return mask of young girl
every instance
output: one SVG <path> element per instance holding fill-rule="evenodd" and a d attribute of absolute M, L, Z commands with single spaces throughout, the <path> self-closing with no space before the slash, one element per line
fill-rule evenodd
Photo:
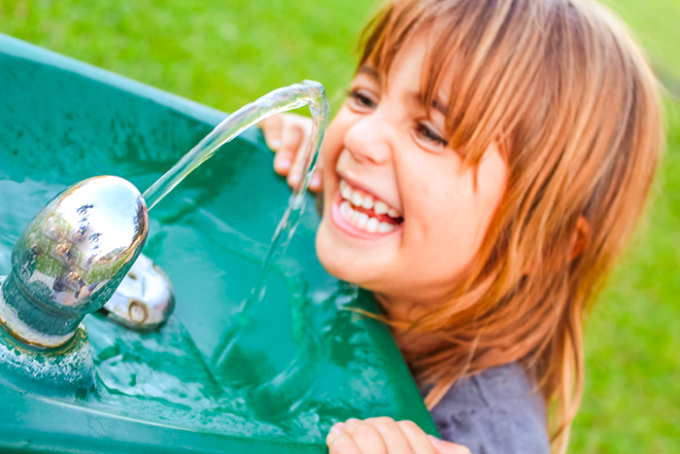
<path fill-rule="evenodd" d="M 430 439 L 413 423 L 382 418 L 336 424 L 326 439 L 332 454 L 465 452 L 495 454 L 564 452 L 584 385 L 582 323 L 596 291 L 640 215 L 654 173 L 661 141 L 660 111 L 654 76 L 626 31 L 602 6 L 587 0 L 394 0 L 369 24 L 363 44 L 363 51 L 349 97 L 329 127 L 323 149 L 323 166 L 312 180 L 312 189 L 323 189 L 323 217 L 317 236 L 317 255 L 330 273 L 374 292 L 397 343 L 420 386 L 443 439 L 457 444 Z M 262 124 L 269 145 L 278 150 L 274 166 L 293 186 L 301 179 L 294 159 L 310 128 L 307 118 L 282 114 Z"/>

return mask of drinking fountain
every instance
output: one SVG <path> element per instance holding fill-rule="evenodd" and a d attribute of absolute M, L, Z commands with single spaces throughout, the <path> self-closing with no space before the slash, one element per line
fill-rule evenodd
<path fill-rule="evenodd" d="M 230 453 L 289 452 L 327 453 L 324 438 L 333 423 L 352 417 L 386 416 L 413 420 L 431 435 L 437 432 L 411 375 L 385 326 L 352 310 L 377 311 L 372 295 L 326 274 L 314 254 L 314 235 L 319 219 L 302 189 L 291 196 L 288 186 L 272 172 L 272 155 L 258 129 L 222 129 L 219 137 L 213 135 L 226 121 L 223 113 L 0 34 L 0 277 L 0 324 L 0 449 L 4 452 L 226 452 Z M 211 146 L 212 160 L 198 168 L 194 145 L 207 136 L 197 147 Z M 178 161 L 195 172 L 166 172 Z M 195 161 L 181 160 L 189 148 Z M 217 151 L 226 135 L 234 139 Z M 151 188 L 142 195 L 138 188 Z"/>

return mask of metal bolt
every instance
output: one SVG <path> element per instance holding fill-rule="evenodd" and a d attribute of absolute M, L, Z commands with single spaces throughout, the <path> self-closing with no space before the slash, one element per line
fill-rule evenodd
<path fill-rule="evenodd" d="M 148 309 L 144 303 L 140 301 L 136 300 L 131 300 L 128 309 L 128 313 L 130 318 L 133 322 L 141 324 L 147 319 L 148 315 Z"/>

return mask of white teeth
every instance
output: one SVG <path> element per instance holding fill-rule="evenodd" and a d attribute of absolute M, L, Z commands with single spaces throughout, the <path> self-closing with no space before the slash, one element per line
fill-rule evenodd
<path fill-rule="evenodd" d="M 386 233 L 390 232 L 394 229 L 394 225 L 389 223 L 384 222 L 380 222 L 378 228 L 378 232 L 381 233 Z"/>
<path fill-rule="evenodd" d="M 369 219 L 369 217 L 367 214 L 359 212 L 358 214 L 357 221 L 357 227 L 363 230 L 365 229 Z"/>
<path fill-rule="evenodd" d="M 379 230 L 379 226 L 380 222 L 375 218 L 371 217 L 368 221 L 366 225 L 365 230 L 369 233 L 375 233 Z"/>
<path fill-rule="evenodd" d="M 373 197 L 369 196 L 371 195 L 366 195 L 364 198 L 361 206 L 366 209 L 372 209 L 374 206 L 374 202 Z"/>
<path fill-rule="evenodd" d="M 358 222 L 358 218 L 360 213 L 352 209 L 351 209 L 350 213 L 350 217 L 353 222 L 353 223 L 357 224 Z"/>
<path fill-rule="evenodd" d="M 346 217 L 349 217 L 351 208 L 350 203 L 346 201 L 343 201 L 340 206 L 341 213 Z"/>
<path fill-rule="evenodd" d="M 395 225 L 387 222 L 380 222 L 376 217 L 371 217 L 365 213 L 353 209 L 349 201 L 344 201 L 338 206 L 342 217 L 359 229 L 369 233 L 388 233 L 393 231 L 396 227 Z"/>
<path fill-rule="evenodd" d="M 343 180 L 341 180 L 340 183 L 340 189 L 343 199 L 347 200 L 351 199 L 352 191 L 351 187 Z"/>
<path fill-rule="evenodd" d="M 392 218 L 396 219 L 401 217 L 398 211 L 388 205 L 384 202 L 358 189 L 353 189 L 351 185 L 344 180 L 340 179 L 340 191 L 343 201 L 340 207 L 342 214 L 356 225 L 362 229 L 369 228 L 369 216 L 363 213 L 358 212 L 352 207 L 361 207 L 368 210 L 374 210 L 376 215 L 381 215 L 386 214 Z M 371 233 L 377 232 L 384 233 L 390 232 L 395 228 L 394 224 L 388 223 L 380 223 L 376 218 L 377 224 L 371 223 Z"/>
<path fill-rule="evenodd" d="M 381 214 L 385 214 L 388 212 L 389 208 L 386 203 L 385 203 L 381 201 L 375 201 L 374 207 L 373 208 L 376 214 L 380 215 Z"/>

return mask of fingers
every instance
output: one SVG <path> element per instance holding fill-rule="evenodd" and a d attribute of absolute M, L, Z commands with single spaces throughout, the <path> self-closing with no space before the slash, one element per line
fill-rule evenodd
<path fill-rule="evenodd" d="M 272 150 L 277 151 L 280 146 L 281 132 L 283 125 L 283 117 L 280 115 L 275 115 L 264 120 L 259 123 L 259 126 L 262 130 L 267 144 Z"/>
<path fill-rule="evenodd" d="M 291 183 L 291 178 L 294 173 L 291 170 L 294 161 L 298 160 L 300 155 L 299 151 L 300 147 L 304 140 L 304 132 L 299 125 L 287 125 L 283 129 L 281 133 L 280 146 L 276 154 L 274 162 L 274 167 L 277 172 L 282 175 L 288 175 L 289 183 Z"/>
<path fill-rule="evenodd" d="M 371 429 L 378 432 L 382 439 L 386 447 L 389 454 L 410 454 L 414 453 L 421 454 L 413 449 L 408 439 L 401 428 L 396 421 L 388 417 L 381 417 L 377 418 L 370 418 L 366 420 L 352 423 L 348 422 L 346 430 L 356 440 L 355 432 L 359 434 L 361 430 L 367 432 Z M 426 450 L 423 454 L 427 454 Z"/>
<path fill-rule="evenodd" d="M 342 429 L 343 423 L 338 423 L 332 427 L 327 436 L 326 441 L 329 450 L 329 454 L 363 454 L 352 438 Z"/>
<path fill-rule="evenodd" d="M 300 124 L 291 124 L 284 129 L 282 138 L 281 147 L 277 155 L 285 154 L 286 163 L 289 167 L 288 177 L 287 179 L 290 186 L 296 188 L 302 176 L 304 164 L 304 154 L 303 149 L 306 144 L 305 136 L 305 132 Z"/>
<path fill-rule="evenodd" d="M 259 123 L 259 125 L 263 132 L 268 146 L 276 152 L 274 163 L 274 168 L 276 172 L 284 176 L 290 174 L 290 170 L 305 138 L 305 132 L 302 122 L 293 115 L 287 114 L 279 114 L 266 119 Z"/>
<path fill-rule="evenodd" d="M 360 454 L 435 454 L 431 443 L 423 432 L 418 445 L 419 449 L 413 449 L 411 443 L 399 424 L 390 418 L 373 418 L 365 420 L 351 419 L 344 423 L 338 423 L 332 429 L 327 439 L 329 449 L 333 446 L 339 447 L 342 442 L 342 449 L 350 449 L 350 446 L 358 450 Z M 345 452 L 338 450 L 336 454 L 345 454 Z M 352 443 L 341 437 L 347 437 Z M 406 429 L 414 431 L 410 427 Z M 330 453 L 334 454 L 333 448 Z"/>
<path fill-rule="evenodd" d="M 349 419 L 343 427 L 344 432 L 355 442 L 363 454 L 393 454 L 388 447 L 384 435 L 373 425 L 366 422 L 355 419 Z"/>
<path fill-rule="evenodd" d="M 284 114 L 275 115 L 262 121 L 259 125 L 263 132 L 268 146 L 277 153 L 274 159 L 274 168 L 277 173 L 287 177 L 288 184 L 296 189 L 299 185 L 306 165 L 303 154 L 309 143 L 312 127 L 312 122 L 310 118 L 295 114 Z M 310 181 L 309 189 L 316 192 L 322 189 L 321 159 L 319 157 L 316 169 Z"/>
<path fill-rule="evenodd" d="M 322 182 L 321 161 L 320 156 L 317 162 L 317 166 L 313 174 L 312 178 L 310 182 L 309 189 L 314 192 L 319 192 L 322 188 Z"/>
<path fill-rule="evenodd" d="M 435 450 L 432 442 L 429 437 L 418 425 L 411 421 L 399 421 L 397 423 L 408 440 L 414 452 L 421 454 L 435 454 Z"/>
<path fill-rule="evenodd" d="M 372 418 L 365 420 L 351 419 L 344 423 L 339 423 L 333 426 L 326 439 L 330 454 L 470 454 L 469 450 L 463 446 L 445 441 L 427 434 L 411 421 L 402 421 L 396 422 L 390 418 L 385 417 L 381 418 Z"/>
<path fill-rule="evenodd" d="M 430 439 L 436 454 L 470 454 L 469 449 L 461 445 L 456 444 L 428 435 Z"/>

